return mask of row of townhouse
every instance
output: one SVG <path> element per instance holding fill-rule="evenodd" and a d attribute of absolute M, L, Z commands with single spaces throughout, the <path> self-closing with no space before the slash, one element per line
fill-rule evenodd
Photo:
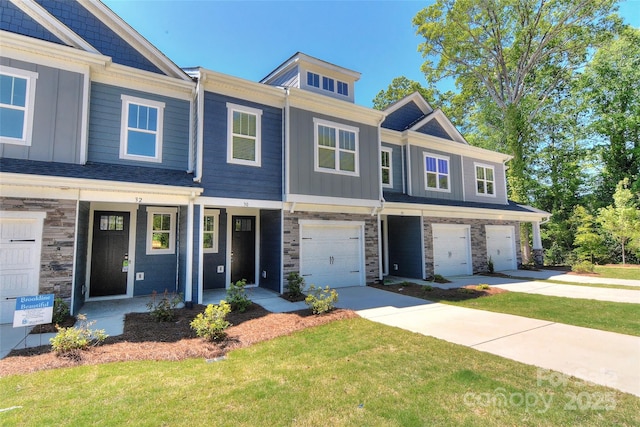
<path fill-rule="evenodd" d="M 508 156 L 468 145 L 440 110 L 435 110 L 416 93 L 380 112 L 354 104 L 355 84 L 361 74 L 298 52 L 258 83 L 200 68 L 179 68 L 98 0 L 81 0 L 77 2 L 0 0 L 0 286 L 1 322 L 11 322 L 15 296 L 53 293 L 70 301 L 75 314 L 86 300 L 128 298 L 166 290 L 182 292 L 186 301 L 201 302 L 207 290 L 226 287 L 230 282 L 245 279 L 248 283 L 283 293 L 288 272 L 299 272 L 309 285 L 362 286 L 388 275 L 422 279 L 433 274 L 456 275 L 485 271 L 490 258 L 497 270 L 517 268 L 520 261 L 519 226 L 523 222 L 533 223 L 535 251 L 541 251 L 539 226 L 550 214 L 508 201 L 505 174 Z"/>

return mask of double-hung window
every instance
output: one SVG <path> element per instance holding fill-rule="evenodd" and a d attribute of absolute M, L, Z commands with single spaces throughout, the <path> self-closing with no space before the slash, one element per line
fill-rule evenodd
<path fill-rule="evenodd" d="M 315 135 L 315 171 L 326 172 L 358 176 L 359 172 L 358 163 L 358 141 L 359 129 L 354 127 L 335 123 L 319 119 L 314 119 Z"/>
<path fill-rule="evenodd" d="M 391 164 L 392 150 L 389 148 L 381 148 L 381 181 L 383 187 L 393 187 L 392 176 L 392 162 Z"/>
<path fill-rule="evenodd" d="M 162 162 L 163 119 L 165 103 L 161 102 L 138 98 L 126 95 L 121 95 L 122 105 L 121 130 L 120 158 L 133 160 L 155 162 Z"/>
<path fill-rule="evenodd" d="M 476 194 L 484 196 L 495 196 L 495 180 L 494 167 L 486 165 L 479 164 L 475 164 L 476 184 Z"/>
<path fill-rule="evenodd" d="M 0 66 L 0 143 L 5 143 L 30 146 L 31 142 L 35 96 L 36 81 L 38 74 L 34 72 L 18 69 L 10 67 Z"/>
<path fill-rule="evenodd" d="M 227 103 L 228 117 L 228 128 L 227 161 L 231 163 L 254 166 L 261 166 L 261 122 L 262 110 L 239 105 Z"/>
<path fill-rule="evenodd" d="M 318 88 L 320 87 L 320 77 L 318 74 L 311 72 L 307 72 L 307 85 L 310 86 Z"/>
<path fill-rule="evenodd" d="M 447 157 L 424 153 L 425 176 L 426 190 L 445 191 L 450 191 L 449 181 L 449 158 Z"/>
<path fill-rule="evenodd" d="M 203 253 L 218 253 L 219 220 L 219 210 L 213 209 L 208 209 L 204 211 L 203 230 Z"/>
<path fill-rule="evenodd" d="M 155 254 L 171 254 L 175 253 L 176 219 L 177 208 L 148 207 L 147 212 L 147 243 L 146 252 L 148 255 Z"/>

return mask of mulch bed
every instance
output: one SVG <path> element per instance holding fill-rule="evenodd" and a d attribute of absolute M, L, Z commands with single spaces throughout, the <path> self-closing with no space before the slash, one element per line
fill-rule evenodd
<path fill-rule="evenodd" d="M 222 356 L 229 351 L 292 333 L 296 331 L 342 319 L 358 317 L 353 311 L 340 309 L 321 315 L 313 315 L 309 310 L 287 313 L 272 313 L 254 303 L 243 313 L 232 312 L 226 318 L 234 325 L 227 329 L 227 338 L 221 342 L 208 342 L 196 337 L 189 325 L 192 319 L 206 308 L 202 305 L 194 305 L 192 309 L 183 308 L 175 310 L 176 322 L 157 322 L 147 313 L 131 313 L 126 315 L 123 335 L 107 338 L 101 345 L 82 352 L 79 360 L 56 356 L 49 345 L 31 348 L 14 350 L 6 357 L 0 361 L 0 377 L 15 374 L 22 374 L 41 370 L 82 365 L 91 365 L 121 361 L 150 360 L 178 360 L 200 357 L 210 359 Z"/>
<path fill-rule="evenodd" d="M 290 302 L 300 302 L 305 301 L 306 295 L 303 294 L 293 295 L 288 292 L 284 292 L 286 293 L 280 294 L 280 297 Z"/>
<path fill-rule="evenodd" d="M 57 331 L 56 324 L 52 323 L 37 325 L 30 331 L 30 334 L 35 334 L 56 333 Z M 72 316 L 68 316 L 66 319 L 58 324 L 59 327 L 73 327 L 76 321 L 76 318 Z"/>
<path fill-rule="evenodd" d="M 475 285 L 469 285 L 462 288 L 445 289 L 437 287 L 430 287 L 429 286 L 406 282 L 401 284 L 391 284 L 387 285 L 381 284 L 374 284 L 370 286 L 380 289 L 400 294 L 419 298 L 435 302 L 440 301 L 462 301 L 509 292 L 503 289 L 492 287 L 488 289 L 477 289 Z"/>

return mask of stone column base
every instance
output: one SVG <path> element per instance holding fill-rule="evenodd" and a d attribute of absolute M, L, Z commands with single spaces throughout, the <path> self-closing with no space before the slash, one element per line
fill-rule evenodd
<path fill-rule="evenodd" d="M 544 253 L 543 249 L 533 249 L 533 257 L 534 263 L 536 267 L 540 267 L 544 265 Z"/>

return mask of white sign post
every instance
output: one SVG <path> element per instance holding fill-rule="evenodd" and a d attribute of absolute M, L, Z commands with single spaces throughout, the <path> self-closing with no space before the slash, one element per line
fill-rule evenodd
<path fill-rule="evenodd" d="M 17 297 L 14 315 L 13 328 L 22 327 L 33 326 L 41 324 L 47 324 L 52 322 L 54 302 L 54 294 L 44 294 L 42 295 Z"/>

